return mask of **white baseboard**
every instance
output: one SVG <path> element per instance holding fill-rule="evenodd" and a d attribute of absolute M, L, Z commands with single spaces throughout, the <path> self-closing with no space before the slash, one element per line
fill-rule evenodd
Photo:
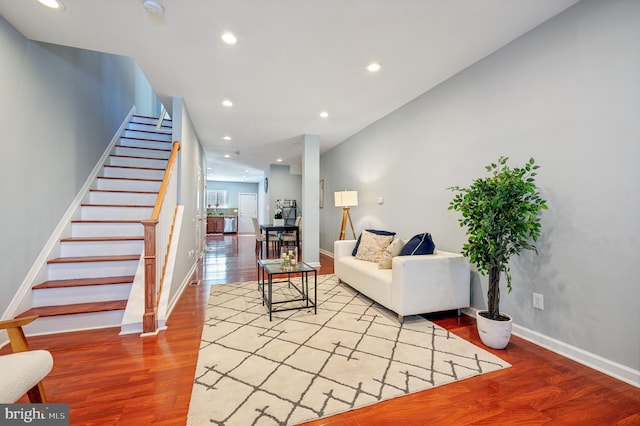
<path fill-rule="evenodd" d="M 325 255 L 331 258 L 334 258 L 334 256 L 333 252 L 331 252 L 321 249 L 319 249 L 319 251 L 320 253 Z"/>
<path fill-rule="evenodd" d="M 636 370 L 582 349 L 514 323 L 512 333 L 521 338 L 591 368 L 636 387 L 640 387 L 640 371 Z M 479 309 L 473 308 L 466 308 L 461 311 L 467 315 L 474 317 Z"/>

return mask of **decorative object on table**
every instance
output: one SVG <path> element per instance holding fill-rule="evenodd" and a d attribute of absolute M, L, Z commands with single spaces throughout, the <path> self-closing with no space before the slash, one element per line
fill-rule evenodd
<path fill-rule="evenodd" d="M 401 326 L 389 311 L 342 283 L 333 275 L 318 275 L 318 312 L 314 316 L 312 308 L 274 313 L 273 322 L 265 315 L 260 292 L 256 290 L 257 282 L 251 282 L 211 286 L 211 293 L 205 318 L 187 421 L 188 425 L 222 424 L 229 425 L 292 425 L 342 412 L 505 368 L 510 365 L 496 356 L 417 315 L 408 317 Z M 285 285 L 278 287 L 278 292 L 294 291 Z"/>
<path fill-rule="evenodd" d="M 293 225 L 297 216 L 298 211 L 297 206 L 297 201 L 293 199 L 284 199 L 280 201 L 280 207 L 284 222 L 285 225 Z"/>
<path fill-rule="evenodd" d="M 536 171 L 539 167 L 532 158 L 521 168 L 510 168 L 507 164 L 508 157 L 501 156 L 497 162 L 485 167 L 492 176 L 475 179 L 469 188 L 454 187 L 448 188 L 456 193 L 448 208 L 462 213 L 459 223 L 461 227 L 467 227 L 468 242 L 463 245 L 462 254 L 477 265 L 478 272 L 489 275 L 488 290 L 488 311 L 478 311 L 478 332 L 484 344 L 495 349 L 503 349 L 508 343 L 511 332 L 511 317 L 499 312 L 499 294 L 500 275 L 504 271 L 507 282 L 507 288 L 510 293 L 512 283 L 509 265 L 510 258 L 524 250 L 531 250 L 537 253 L 537 249 L 531 242 L 537 241 L 541 232 L 539 212 L 547 209 L 546 201 L 541 197 L 535 182 Z M 489 337 L 489 331 L 484 326 L 486 320 L 504 322 L 498 337 Z"/>
<path fill-rule="evenodd" d="M 282 246 L 281 249 L 282 270 L 287 271 L 294 271 L 297 269 L 298 259 L 298 248 L 295 246 Z"/>
<path fill-rule="evenodd" d="M 284 226 L 284 220 L 282 212 L 283 209 L 282 200 L 277 200 L 276 203 L 276 207 L 274 215 L 273 225 L 276 226 Z"/>
<path fill-rule="evenodd" d="M 334 193 L 334 201 L 335 207 L 343 207 L 343 214 L 340 233 L 339 240 L 344 240 L 345 238 L 346 224 L 348 219 L 353 234 L 353 238 L 355 241 L 356 237 L 353 225 L 350 215 L 350 207 L 358 205 L 358 195 L 357 191 L 347 191 L 346 189 L 343 191 L 338 191 Z"/>

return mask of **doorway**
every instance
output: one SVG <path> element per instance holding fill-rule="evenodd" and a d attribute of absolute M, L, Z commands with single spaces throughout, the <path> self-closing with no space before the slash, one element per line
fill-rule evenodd
<path fill-rule="evenodd" d="M 238 208 L 238 233 L 254 233 L 252 218 L 257 216 L 257 193 L 239 193 Z"/>

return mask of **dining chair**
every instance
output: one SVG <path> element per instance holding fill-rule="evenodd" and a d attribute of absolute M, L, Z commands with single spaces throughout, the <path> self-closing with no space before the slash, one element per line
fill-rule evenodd
<path fill-rule="evenodd" d="M 296 234 L 294 230 L 290 232 L 284 232 L 279 234 L 279 239 L 280 245 L 296 245 Z M 298 226 L 297 237 L 300 242 L 300 232 L 301 216 L 297 216 L 295 220 L 295 226 Z"/>
<path fill-rule="evenodd" d="M 266 235 L 261 232 L 260 226 L 257 217 L 252 218 L 254 228 L 255 238 L 256 238 L 255 249 L 256 254 L 262 257 L 263 251 L 262 247 L 264 242 L 266 244 Z M 270 240 L 272 247 L 274 251 L 278 244 L 278 237 L 276 236 L 272 237 L 270 234 Z M 266 247 L 267 251 L 270 248 Z"/>

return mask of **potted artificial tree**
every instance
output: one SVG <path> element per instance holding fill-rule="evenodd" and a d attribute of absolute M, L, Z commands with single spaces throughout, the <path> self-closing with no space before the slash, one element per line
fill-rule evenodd
<path fill-rule="evenodd" d="M 503 349 L 508 343 L 511 333 L 511 317 L 499 312 L 500 288 L 500 275 L 504 272 L 506 278 L 508 291 L 512 290 L 509 263 L 510 258 L 524 250 L 538 251 L 533 244 L 539 238 L 541 226 L 539 215 L 540 211 L 547 208 L 546 201 L 541 198 L 535 183 L 536 170 L 540 167 L 534 164 L 533 157 L 521 168 L 510 168 L 507 164 L 508 157 L 500 157 L 497 164 L 493 163 L 486 167 L 489 177 L 475 179 L 469 188 L 452 187 L 448 188 L 456 193 L 448 208 L 462 213 L 459 223 L 461 227 L 467 227 L 468 242 L 463 245 L 462 254 L 476 265 L 479 273 L 489 276 L 488 285 L 488 310 L 477 312 L 478 332 L 484 344 L 495 349 Z"/>

